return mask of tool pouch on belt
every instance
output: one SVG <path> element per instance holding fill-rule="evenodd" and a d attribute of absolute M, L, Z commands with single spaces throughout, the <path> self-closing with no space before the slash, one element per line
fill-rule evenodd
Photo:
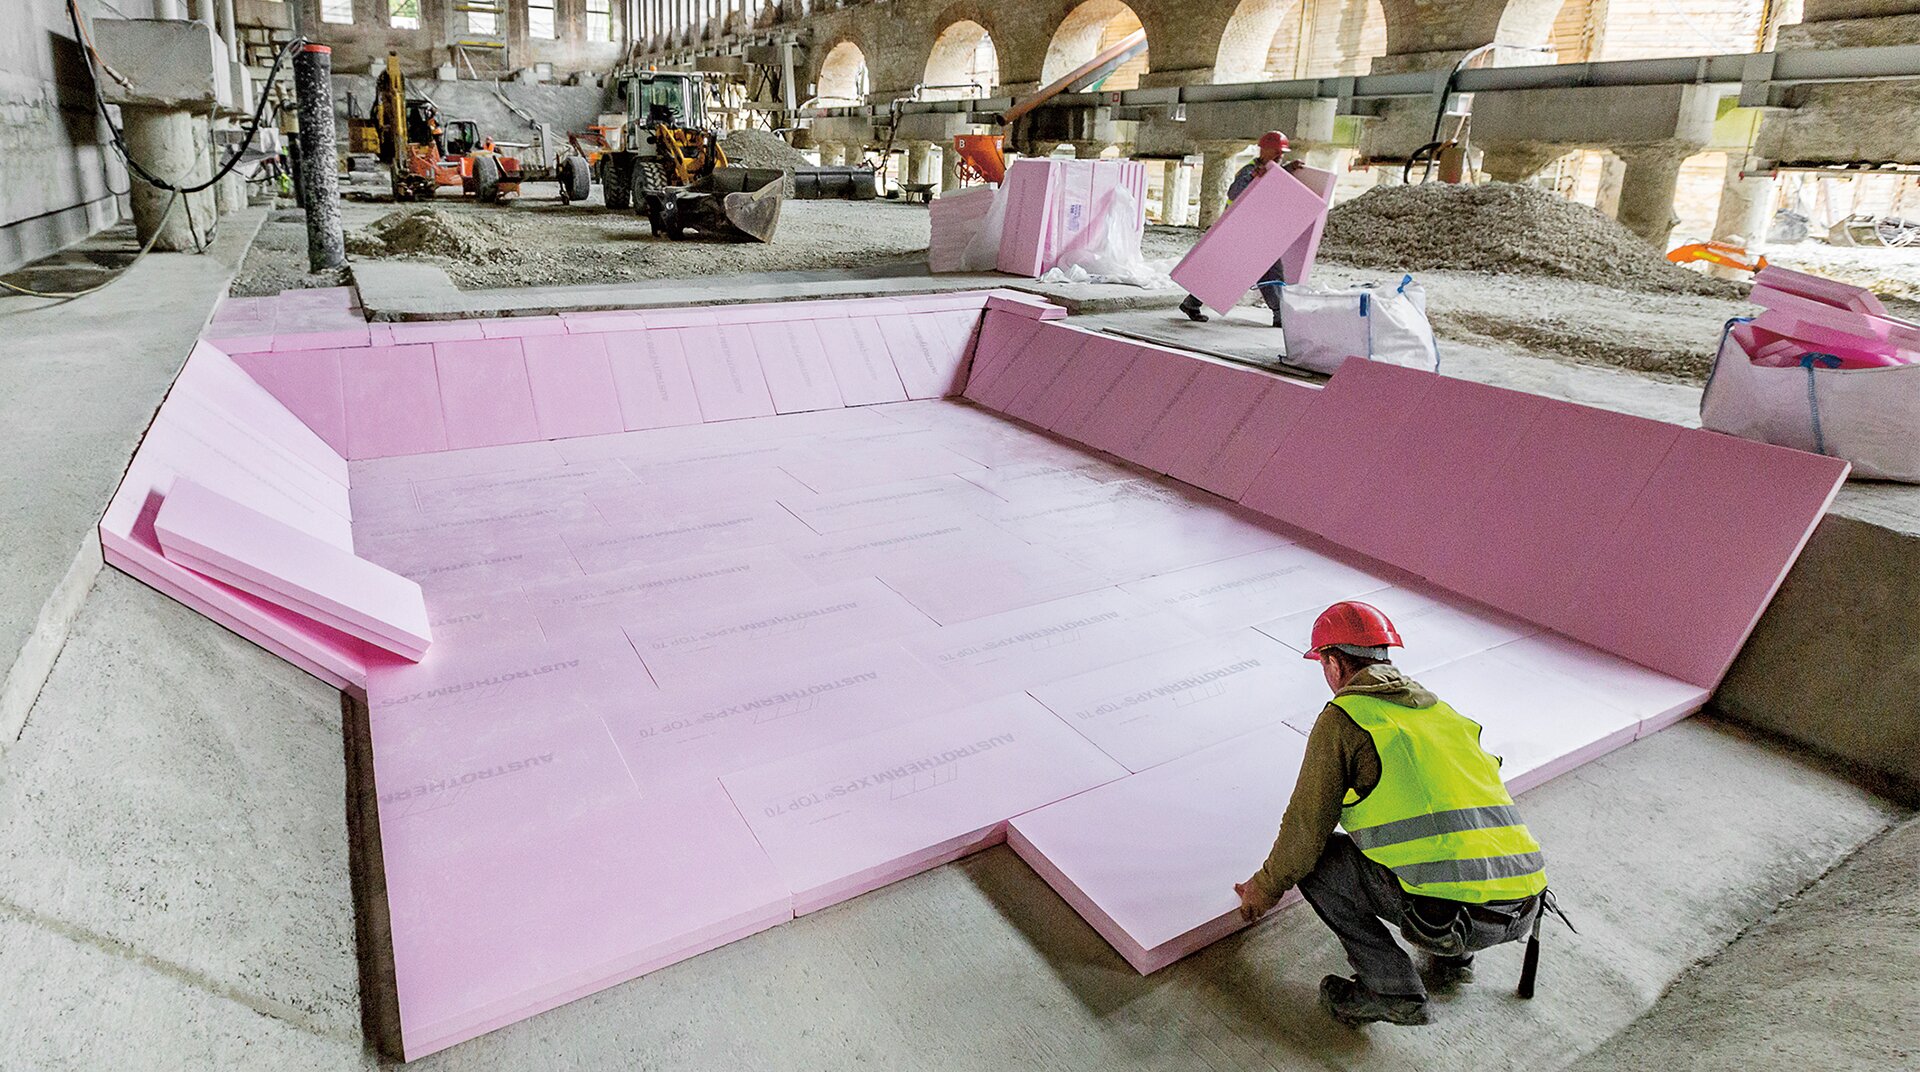
<path fill-rule="evenodd" d="M 1472 921 L 1465 904 L 1426 897 L 1409 897 L 1401 923 L 1401 933 L 1408 942 L 1431 953 L 1443 956 L 1463 956 L 1470 952 L 1469 939 L 1472 932 Z"/>

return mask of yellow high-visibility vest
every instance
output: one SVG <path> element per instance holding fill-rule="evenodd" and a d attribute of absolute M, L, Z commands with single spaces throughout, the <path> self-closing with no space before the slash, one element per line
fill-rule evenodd
<path fill-rule="evenodd" d="M 1499 760 L 1479 746 L 1480 726 L 1440 701 L 1427 708 L 1408 708 L 1371 696 L 1348 693 L 1333 700 L 1371 737 L 1382 765 L 1379 783 L 1361 800 L 1350 789 L 1340 823 L 1367 857 L 1391 869 L 1409 893 L 1470 903 L 1518 900 L 1540 893 L 1546 886 L 1542 850 L 1521 820 L 1499 773 Z"/>

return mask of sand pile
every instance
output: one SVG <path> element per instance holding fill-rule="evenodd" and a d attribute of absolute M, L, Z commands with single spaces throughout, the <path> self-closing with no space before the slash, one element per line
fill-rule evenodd
<path fill-rule="evenodd" d="M 1356 266 L 1394 270 L 1457 270 L 1561 277 L 1633 290 L 1736 297 L 1740 287 L 1672 264 L 1646 242 L 1603 213 L 1532 186 L 1501 183 L 1476 185 L 1432 183 L 1423 185 L 1379 186 L 1329 212 L 1321 254 Z"/>
<path fill-rule="evenodd" d="M 432 256 L 471 261 L 500 256 L 510 251 L 510 245 L 496 229 L 480 219 L 440 212 L 430 206 L 396 210 L 345 236 L 348 253 L 370 257 Z"/>
<path fill-rule="evenodd" d="M 785 172 L 784 193 L 789 198 L 794 196 L 795 188 L 793 173 L 796 168 L 812 167 L 811 161 L 779 136 L 767 131 L 749 129 L 726 132 L 722 138 L 721 147 L 731 166 L 776 169 Z"/>

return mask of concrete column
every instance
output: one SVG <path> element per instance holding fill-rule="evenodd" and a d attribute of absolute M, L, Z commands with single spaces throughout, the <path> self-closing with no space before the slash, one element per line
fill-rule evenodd
<path fill-rule="evenodd" d="M 335 125 L 331 89 L 331 49 L 326 45 L 306 44 L 294 57 L 294 74 L 300 123 L 301 174 L 310 270 L 316 272 L 338 267 L 346 263 L 338 193 L 338 159 L 335 141 Z"/>
<path fill-rule="evenodd" d="M 1077 141 L 1072 143 L 1076 159 L 1085 160 L 1098 159 L 1106 148 L 1105 144 L 1099 142 Z"/>
<path fill-rule="evenodd" d="M 210 180 L 221 159 L 212 141 L 211 123 L 206 117 L 196 116 L 194 123 L 195 153 L 196 157 L 190 185 L 200 185 Z M 217 195 L 213 187 L 182 196 L 191 206 L 194 225 L 203 240 L 211 230 L 220 213 Z"/>
<path fill-rule="evenodd" d="M 1625 162 L 1616 156 L 1610 154 L 1602 157 L 1601 173 L 1597 184 L 1595 205 L 1596 209 L 1609 216 L 1617 219 L 1619 215 L 1621 187 L 1625 172 Z"/>
<path fill-rule="evenodd" d="M 940 147 L 941 167 L 941 189 L 942 194 L 957 191 L 961 188 L 961 180 L 959 168 L 960 156 L 957 150 L 949 143 Z"/>
<path fill-rule="evenodd" d="M 196 118 L 189 112 L 122 106 L 127 153 L 157 177 L 180 186 L 189 183 L 199 157 L 195 142 Z M 153 248 L 163 251 L 191 251 L 196 246 L 184 204 L 176 204 L 167 212 L 174 195 L 134 176 L 130 178 L 130 201 L 138 239 L 143 243 L 157 234 Z"/>
<path fill-rule="evenodd" d="M 203 23 L 217 31 L 218 23 L 218 11 L 216 0 L 192 0 L 193 19 Z"/>
<path fill-rule="evenodd" d="M 1712 236 L 1716 240 L 1750 247 L 1764 242 L 1772 214 L 1776 180 L 1765 176 L 1741 177 L 1748 162 L 1742 152 L 1730 152 L 1728 156 L 1725 178 Z"/>
<path fill-rule="evenodd" d="M 1198 225 L 1203 228 L 1210 227 L 1219 217 L 1227 204 L 1227 192 L 1232 180 L 1233 170 L 1230 165 L 1235 152 L 1213 149 L 1202 152 L 1200 201 Z"/>
<path fill-rule="evenodd" d="M 222 39 L 226 43 L 230 61 L 239 62 L 242 57 L 237 33 L 234 0 L 220 0 L 218 31 Z"/>
<path fill-rule="evenodd" d="M 843 161 L 843 147 L 838 143 L 821 143 L 818 147 L 821 167 L 839 166 Z"/>
<path fill-rule="evenodd" d="M 1166 224 L 1174 226 L 1185 226 L 1190 222 L 1191 170 L 1182 159 L 1169 161 L 1163 187 L 1163 217 Z"/>
<path fill-rule="evenodd" d="M 920 141 L 907 142 L 905 166 L 900 183 L 924 183 L 926 179 L 929 152 L 932 147 L 930 142 Z"/>
<path fill-rule="evenodd" d="M 1618 221 L 1654 246 L 1664 250 L 1671 231 L 1678 221 L 1673 210 L 1678 171 L 1686 154 L 1675 149 L 1655 149 L 1621 154 L 1627 165 L 1621 181 Z"/>

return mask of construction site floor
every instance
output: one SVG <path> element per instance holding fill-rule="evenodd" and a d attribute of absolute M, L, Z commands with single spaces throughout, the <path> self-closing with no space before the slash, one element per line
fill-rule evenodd
<path fill-rule="evenodd" d="M 1911 1067 L 1917 895 L 1913 812 L 1857 763 L 1836 766 L 1726 721 L 1704 716 L 1626 748 L 1522 798 L 1580 934 L 1549 932 L 1538 999 L 1513 999 L 1518 949 L 1490 952 L 1473 987 L 1443 1000 L 1429 1029 L 1345 1031 L 1313 1008 L 1319 976 L 1346 970 L 1333 940 L 1309 912 L 1291 911 L 1149 978 L 1135 974 L 1009 850 L 991 850 L 507 1028 L 421 1062 L 427 1068 L 920 1069 L 1534 1069 Z M 0 958 L 18 984 L 0 1025 L 0 1069 L 190 1068 L 361 1069 L 379 1066 L 356 933 L 346 719 L 339 693 L 114 571 L 71 579 L 98 510 L 246 243 L 230 220 L 214 258 L 151 257 L 127 280 L 56 315 L 6 313 L 21 345 L 6 372 L 15 458 L 6 469 L 7 568 L 0 576 L 0 606 L 21 623 L 0 660 L 20 671 L 13 638 L 41 630 L 50 674 L 0 742 Z M 1757 638 L 1819 629 L 1806 607 L 1873 594 L 1853 628 L 1914 636 L 1912 489 L 1847 489 L 1846 535 L 1812 565 L 1817 572 L 1860 559 L 1871 575 L 1795 574 Z M 1847 693 L 1810 702 L 1805 689 L 1755 701 L 1783 723 L 1858 723 L 1869 758 L 1910 748 L 1913 664 L 1865 659 L 1850 635 L 1820 633 L 1816 673 Z M 1688 388 L 1486 346 L 1478 356 L 1454 346 L 1449 371 L 1484 370 L 1615 408 L 1683 416 Z M 1784 665 L 1735 668 L 1764 683 L 1795 681 Z M 41 615 L 57 590 L 72 612 Z M 1863 519 L 1879 509 L 1907 529 Z"/>

